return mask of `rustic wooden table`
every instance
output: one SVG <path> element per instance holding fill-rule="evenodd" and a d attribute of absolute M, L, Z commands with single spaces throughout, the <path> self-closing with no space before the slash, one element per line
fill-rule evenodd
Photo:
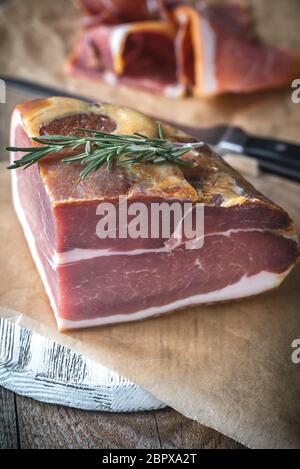
<path fill-rule="evenodd" d="M 194 421 L 188 419 L 171 409 L 134 413 L 120 413 L 90 412 L 42 403 L 19 395 L 0 387 L 0 448 L 127 448 L 241 448 L 241 445 L 213 430 L 207 428 Z M 298 44 L 298 31 L 297 14 L 299 7 L 297 0 L 292 0 L 287 6 L 287 2 L 277 1 L 282 10 L 282 14 L 271 14 L 278 10 L 266 2 L 245 0 L 246 3 L 255 4 L 262 9 L 266 8 L 266 14 L 261 14 L 262 33 L 268 28 L 275 36 L 284 30 L 283 26 L 277 27 L 283 17 L 289 26 L 281 36 L 287 36 L 289 31 L 291 37 L 290 44 Z M 292 183 L 281 181 L 274 177 L 265 176 L 259 180 L 258 187 L 283 205 L 292 206 L 292 216 L 300 222 L 299 204 L 300 186 Z M 10 106 L 1 106 L 0 119 L 0 138 L 2 143 L 7 141 L 8 117 Z M 8 58 L 9 70 L 1 70 L 13 74 L 20 74 L 19 63 L 14 63 L 10 55 Z M 10 104 L 23 100 L 21 92 L 11 97 Z M 265 18 L 270 16 L 275 20 L 266 28 Z M 288 126 L 286 137 L 293 134 L 293 126 L 290 131 Z M 0 0 L 1 7 L 10 2 Z M 151 107 L 151 102 L 146 100 L 145 106 Z M 23 41 L 18 46 L 22 53 Z M 262 126 L 261 132 L 270 131 Z M 6 156 L 0 151 L 0 159 Z M 255 114 L 251 122 L 256 123 Z M 274 126 L 274 136 L 278 131 Z M 17 14 L 10 17 L 15 18 Z M 254 125 L 253 130 L 257 131 Z M 60 64 L 56 66 L 60 69 Z M 127 98 L 123 96 L 123 101 Z"/>
<path fill-rule="evenodd" d="M 42 403 L 19 395 L 0 387 L 0 449 L 29 449 L 53 449 L 64 448 L 75 449 L 82 448 L 86 449 L 141 448 L 151 449 L 200 448 L 226 448 L 231 449 L 243 447 L 232 440 L 189 419 L 170 409 L 155 411 L 132 413 L 120 413 L 90 412 Z"/>

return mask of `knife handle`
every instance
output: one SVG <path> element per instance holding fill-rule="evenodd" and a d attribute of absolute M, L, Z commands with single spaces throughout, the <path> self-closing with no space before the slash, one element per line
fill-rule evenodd
<path fill-rule="evenodd" d="M 300 163 L 300 145 L 295 143 L 291 143 L 284 141 L 273 139 L 262 138 L 254 136 L 248 136 L 244 144 L 245 151 L 247 155 L 255 157 L 258 159 L 262 158 L 267 160 L 268 159 L 274 160 L 275 159 L 285 159 L 294 160 Z"/>
<path fill-rule="evenodd" d="M 288 165 L 276 164 L 277 163 L 267 162 L 259 162 L 258 165 L 259 169 L 260 169 L 264 172 L 281 176 L 300 183 L 300 170 L 292 168 Z"/>
<path fill-rule="evenodd" d="M 244 142 L 243 149 L 243 153 L 258 159 L 259 166 L 262 170 L 289 178 L 300 182 L 300 145 L 274 139 L 269 139 L 251 136 L 247 136 L 247 138 Z"/>

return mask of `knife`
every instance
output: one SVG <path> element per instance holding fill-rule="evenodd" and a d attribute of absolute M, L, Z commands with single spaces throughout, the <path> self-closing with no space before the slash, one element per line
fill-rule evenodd
<path fill-rule="evenodd" d="M 283 176 L 296 181 L 300 182 L 300 144 L 289 142 L 282 140 L 261 137 L 249 134 L 239 127 L 235 127 L 228 125 L 224 125 L 208 128 L 195 128 L 180 125 L 181 129 L 192 136 L 207 143 L 217 152 L 222 155 L 231 154 L 243 155 L 255 158 L 258 162 L 258 166 L 263 171 Z"/>
<path fill-rule="evenodd" d="M 174 122 L 167 122 L 199 140 L 203 141 L 210 145 L 215 151 L 224 156 L 229 153 L 248 156 L 257 159 L 259 168 L 264 171 L 269 173 L 279 175 L 300 182 L 300 144 L 274 139 L 264 138 L 246 133 L 242 128 L 225 125 L 221 125 L 209 128 L 200 128 L 180 125 Z M 93 102 L 89 98 L 32 82 L 12 77 L 2 77 L 6 85 L 30 92 L 40 96 L 66 96 Z"/>

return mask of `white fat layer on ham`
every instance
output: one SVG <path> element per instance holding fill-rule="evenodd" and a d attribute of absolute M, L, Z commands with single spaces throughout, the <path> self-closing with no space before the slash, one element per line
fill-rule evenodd
<path fill-rule="evenodd" d="M 179 97 L 183 95 L 185 90 L 184 86 L 180 84 L 175 84 L 177 85 L 169 85 L 164 88 L 164 95 L 171 98 L 175 98 Z"/>
<path fill-rule="evenodd" d="M 113 86 L 117 85 L 118 81 L 118 80 L 116 76 L 113 72 L 108 71 L 103 74 L 103 78 L 109 85 Z"/>
<path fill-rule="evenodd" d="M 58 320 L 58 311 L 52 290 L 48 282 L 45 270 L 38 253 L 34 237 L 29 225 L 24 211 L 22 206 L 18 188 L 17 179 L 18 177 L 16 169 L 11 172 L 12 182 L 12 188 L 13 202 L 16 214 L 21 225 L 35 264 L 43 283 L 44 287 L 49 298 L 50 304 L 54 312 L 57 322 Z M 23 123 L 19 111 L 15 110 L 12 115 L 10 141 L 11 146 L 16 146 L 15 136 L 17 127 Z M 48 261 L 53 269 L 53 266 L 49 260 Z"/>
<path fill-rule="evenodd" d="M 105 256 L 130 256 L 157 253 L 169 253 L 174 249 L 164 246 L 164 247 L 151 249 L 141 249 L 122 251 L 123 250 L 101 249 L 88 249 L 76 248 L 68 251 L 60 252 L 56 252 L 51 264 L 52 266 L 69 264 Z M 272 231 L 260 229 L 231 229 L 226 231 L 212 233 L 205 235 L 204 239 L 213 236 L 223 236 L 230 237 L 232 234 L 242 232 L 257 232 L 272 233 Z M 297 237 L 295 236 L 281 235 L 282 237 L 293 240 L 297 243 Z M 195 241 L 200 241 L 198 237 Z"/>
<path fill-rule="evenodd" d="M 119 57 L 122 52 L 123 47 L 129 30 L 130 30 L 130 25 L 128 24 L 123 24 L 113 28 L 110 34 L 109 41 L 111 53 L 112 56 L 114 61 Z M 117 67 L 115 62 L 114 67 L 116 72 L 118 73 Z"/>
<path fill-rule="evenodd" d="M 127 314 L 115 314 L 110 316 L 100 317 L 94 319 L 73 321 L 61 318 L 57 318 L 58 328 L 62 330 L 90 327 L 108 324 L 141 320 L 153 316 L 157 316 L 179 309 L 202 304 L 206 304 L 242 298 L 262 293 L 265 291 L 278 287 L 284 279 L 287 273 L 277 274 L 264 271 L 250 277 L 244 277 L 234 284 L 226 286 L 225 288 L 208 293 L 196 295 L 186 298 L 164 305 L 157 306 Z"/>
<path fill-rule="evenodd" d="M 202 76 L 201 78 L 202 82 L 202 90 L 203 94 L 212 95 L 216 93 L 218 89 L 218 86 L 216 70 L 216 38 L 215 33 L 212 28 L 210 24 L 206 19 L 202 18 L 201 21 L 201 29 L 203 49 L 203 53 Z"/>
<path fill-rule="evenodd" d="M 150 14 L 154 16 L 155 14 L 156 16 L 158 6 L 157 4 L 157 0 L 146 0 L 147 8 Z"/>

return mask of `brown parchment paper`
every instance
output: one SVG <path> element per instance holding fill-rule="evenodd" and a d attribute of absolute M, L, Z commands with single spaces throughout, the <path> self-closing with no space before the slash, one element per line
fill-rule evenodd
<path fill-rule="evenodd" d="M 61 334 L 57 331 L 53 315 L 11 204 L 9 177 L 3 163 L 0 168 L 0 315 L 49 337 L 120 373 L 145 388 L 174 409 L 251 447 L 262 448 L 300 448 L 300 366 L 292 362 L 292 342 L 300 336 L 300 270 L 299 265 L 279 290 L 256 298 L 223 305 L 193 308 L 164 317 L 140 322 L 79 331 Z M 67 78 L 63 72 L 63 65 L 76 31 L 77 13 L 71 3 L 57 0 L 11 0 L 0 7 L 0 38 L 1 44 L 0 73 L 22 77 L 99 99 L 134 106 L 144 111 L 191 125 L 209 125 L 223 121 L 231 121 L 255 132 L 299 140 L 300 106 L 292 103 L 290 90 L 239 97 L 228 96 L 215 100 L 206 101 L 187 99 L 175 101 L 124 88 L 117 89 L 85 80 Z M 267 40 L 274 42 L 285 42 L 292 46 L 299 46 L 298 25 L 300 6 L 297 0 L 267 2 L 252 0 L 258 25 Z M 300 228 L 299 185 L 271 176 L 261 176 L 254 180 L 255 185 L 287 209 Z"/>

